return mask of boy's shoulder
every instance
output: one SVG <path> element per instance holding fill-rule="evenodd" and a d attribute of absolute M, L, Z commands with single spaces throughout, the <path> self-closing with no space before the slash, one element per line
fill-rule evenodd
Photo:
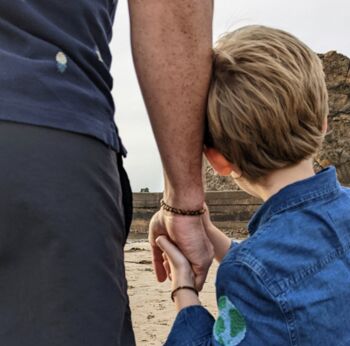
<path fill-rule="evenodd" d="M 271 285 L 270 290 L 278 292 L 292 285 L 297 285 L 299 280 L 315 272 L 319 271 L 338 256 L 350 249 L 350 188 L 341 187 L 339 195 L 328 198 L 319 198 L 286 209 L 273 215 L 268 222 L 258 227 L 252 236 L 242 242 L 233 245 L 224 260 L 229 265 L 233 263 L 247 266 L 258 275 L 266 285 Z"/>

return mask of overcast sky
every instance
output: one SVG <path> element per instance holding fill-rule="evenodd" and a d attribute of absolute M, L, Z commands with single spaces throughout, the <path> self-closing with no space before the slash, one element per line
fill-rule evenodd
<path fill-rule="evenodd" d="M 230 29 L 249 24 L 261 24 L 287 30 L 305 42 L 316 52 L 323 53 L 333 49 L 350 57 L 350 0 L 296 0 L 292 1 L 280 0 L 215 0 L 214 27 L 214 41 L 221 34 Z M 114 89 L 113 93 L 116 105 L 116 113 L 115 118 L 128 153 L 125 165 L 129 175 L 134 193 L 147 186 L 153 193 L 163 190 L 161 164 L 136 78 L 132 62 L 129 31 L 129 21 L 127 5 L 127 0 L 119 0 L 118 10 L 114 27 L 114 36 L 111 46 L 113 57 L 112 73 L 114 78 Z"/>

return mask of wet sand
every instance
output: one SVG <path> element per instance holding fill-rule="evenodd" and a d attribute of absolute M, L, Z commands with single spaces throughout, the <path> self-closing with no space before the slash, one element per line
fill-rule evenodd
<path fill-rule="evenodd" d="M 161 284 L 157 282 L 152 268 L 150 246 L 148 242 L 140 240 L 136 240 L 127 244 L 125 256 L 126 270 L 128 281 L 130 302 L 133 322 L 137 345 L 154 346 L 163 345 L 169 332 L 176 315 L 174 305 L 170 298 L 170 286 L 169 281 Z M 215 262 L 211 268 L 204 289 L 200 294 L 200 299 L 205 307 L 215 316 L 216 314 L 215 287 L 215 279 L 217 267 Z"/>

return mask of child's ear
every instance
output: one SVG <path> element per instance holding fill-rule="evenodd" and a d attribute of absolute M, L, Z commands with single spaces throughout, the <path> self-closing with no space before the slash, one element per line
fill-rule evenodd
<path fill-rule="evenodd" d="M 204 153 L 207 159 L 213 168 L 219 175 L 224 176 L 229 176 L 233 170 L 233 165 L 228 161 L 226 159 L 219 151 L 213 148 L 209 148 L 205 147 L 204 149 Z"/>

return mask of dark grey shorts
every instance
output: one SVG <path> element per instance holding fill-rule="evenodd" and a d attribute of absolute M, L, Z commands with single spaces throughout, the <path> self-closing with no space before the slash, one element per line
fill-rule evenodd
<path fill-rule="evenodd" d="M 132 330 L 125 275 L 123 249 L 131 222 L 132 207 L 130 186 L 120 157 L 103 143 L 93 137 L 42 127 L 0 121 L 0 346 L 127 346 L 135 344 Z"/>

